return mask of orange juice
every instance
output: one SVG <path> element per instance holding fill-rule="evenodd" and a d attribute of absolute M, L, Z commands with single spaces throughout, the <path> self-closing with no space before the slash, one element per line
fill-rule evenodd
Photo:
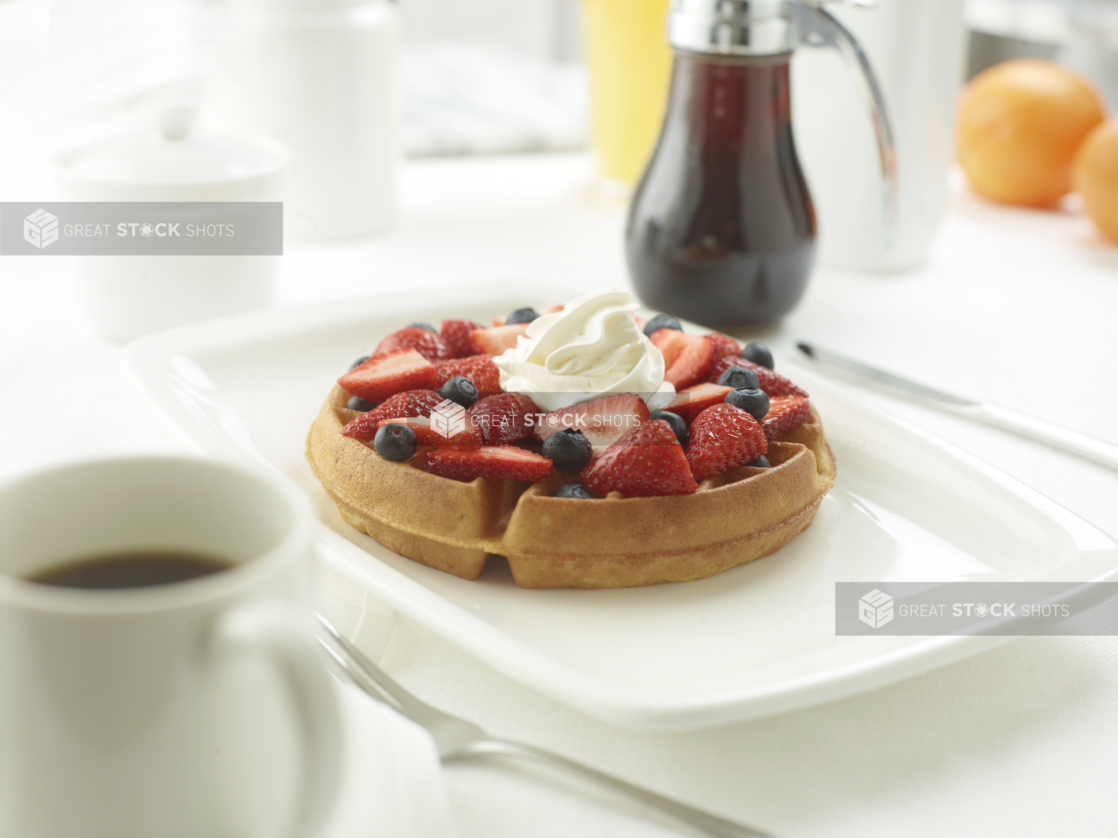
<path fill-rule="evenodd" d="M 582 0 L 582 12 L 585 54 L 590 76 L 592 116 L 592 142 L 600 176 L 609 183 L 628 189 L 635 186 L 649 158 L 660 129 L 668 90 L 672 56 L 665 32 L 669 0 Z"/>

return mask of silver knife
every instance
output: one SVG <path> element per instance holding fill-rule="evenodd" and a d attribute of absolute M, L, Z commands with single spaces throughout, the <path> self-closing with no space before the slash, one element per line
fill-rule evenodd
<path fill-rule="evenodd" d="M 800 342 L 796 346 L 822 370 L 893 396 L 897 396 L 996 427 L 1051 446 L 1113 469 L 1118 470 L 1118 445 L 1067 428 L 991 402 L 973 401 L 914 382 L 843 355 L 808 343 Z"/>

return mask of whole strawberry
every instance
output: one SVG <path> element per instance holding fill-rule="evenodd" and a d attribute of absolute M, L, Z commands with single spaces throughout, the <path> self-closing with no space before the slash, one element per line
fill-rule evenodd
<path fill-rule="evenodd" d="M 468 357 L 439 362 L 435 365 L 438 387 L 442 387 L 449 379 L 460 376 L 469 379 L 477 388 L 479 397 L 494 395 L 501 392 L 499 371 L 489 355 L 472 355 Z"/>
<path fill-rule="evenodd" d="M 613 491 L 619 492 L 628 497 L 644 497 L 695 493 L 698 487 L 692 475 L 685 455 L 670 425 L 665 420 L 653 420 L 629 430 L 583 470 L 582 477 L 591 491 L 601 496 Z"/>
<path fill-rule="evenodd" d="M 434 407 L 443 401 L 443 396 L 432 390 L 418 389 L 402 392 L 390 397 L 377 407 L 355 418 L 343 428 L 342 433 L 347 436 L 361 440 L 373 438 L 380 424 L 389 419 L 409 417 L 428 417 Z"/>
<path fill-rule="evenodd" d="M 374 355 L 383 353 L 402 348 L 413 348 L 426 359 L 433 362 L 450 359 L 456 356 L 448 345 L 437 333 L 423 327 L 411 326 L 397 331 L 389 335 L 380 342 L 374 351 Z"/>
<path fill-rule="evenodd" d="M 503 393 L 480 399 L 467 411 L 468 421 L 479 431 L 485 446 L 501 446 L 520 440 L 530 435 L 535 425 L 535 417 L 540 414 L 540 410 L 530 398 L 520 393 Z"/>
<path fill-rule="evenodd" d="M 794 396 L 807 397 L 807 393 L 786 378 L 766 368 L 741 357 L 733 356 L 727 356 L 715 362 L 706 379 L 711 382 L 717 382 L 721 374 L 727 369 L 734 367 L 740 367 L 751 370 L 757 374 L 760 382 L 760 389 L 772 398 L 784 396 Z"/>
<path fill-rule="evenodd" d="M 471 335 L 474 330 L 483 329 L 482 325 L 470 320 L 454 319 L 443 320 L 441 325 L 440 334 L 443 340 L 451 350 L 455 358 L 464 358 L 475 354 L 471 341 Z"/>
<path fill-rule="evenodd" d="M 690 428 L 690 442 L 687 448 L 686 457 L 695 480 L 701 481 L 751 461 L 767 453 L 767 439 L 761 425 L 753 416 L 738 408 L 728 404 L 720 404 L 704 409 L 693 422 Z"/>

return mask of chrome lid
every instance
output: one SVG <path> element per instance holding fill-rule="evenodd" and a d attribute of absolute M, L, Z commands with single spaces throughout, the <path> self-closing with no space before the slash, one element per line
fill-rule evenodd
<path fill-rule="evenodd" d="M 804 8 L 819 9 L 824 0 L 672 0 L 668 20 L 668 41 L 675 48 L 690 52 L 732 56 L 765 56 L 790 52 L 803 42 L 802 12 Z M 845 0 L 849 5 L 871 6 L 876 4 L 876 0 Z"/>
<path fill-rule="evenodd" d="M 691 52 L 725 55 L 754 56 L 773 55 L 792 51 L 798 43 L 797 17 L 788 0 L 673 0 L 668 19 L 668 41 L 675 48 Z"/>

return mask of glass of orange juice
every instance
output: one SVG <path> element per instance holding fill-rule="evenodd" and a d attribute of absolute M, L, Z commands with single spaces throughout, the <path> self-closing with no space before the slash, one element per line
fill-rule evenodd
<path fill-rule="evenodd" d="M 635 186 L 649 158 L 660 129 L 669 85 L 672 56 L 666 37 L 666 18 L 670 0 L 582 0 L 584 49 L 590 77 L 592 120 L 592 144 L 600 176 L 609 191 L 627 194 Z"/>

